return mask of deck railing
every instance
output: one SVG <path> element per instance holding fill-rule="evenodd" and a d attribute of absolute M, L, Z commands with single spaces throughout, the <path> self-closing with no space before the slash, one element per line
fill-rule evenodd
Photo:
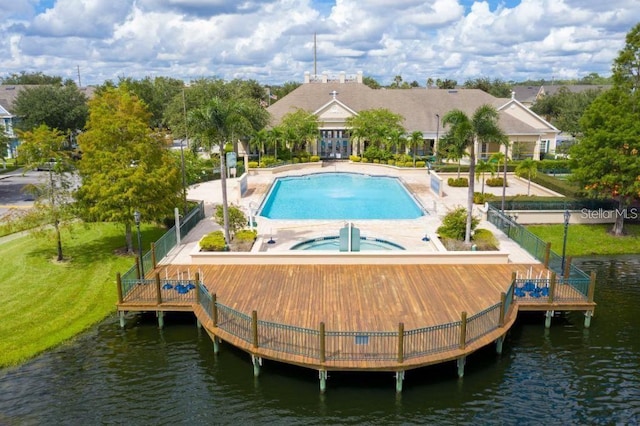
<path fill-rule="evenodd" d="M 592 284 L 590 278 L 573 278 L 565 279 L 561 278 L 557 279 L 551 278 L 517 278 L 515 282 L 514 295 L 517 300 L 522 300 L 528 303 L 537 303 L 544 304 L 556 302 L 568 303 L 590 301 L 592 295 L 590 291 Z"/>
<path fill-rule="evenodd" d="M 541 262 L 545 263 L 546 267 L 552 271 L 554 271 L 562 282 L 581 289 L 581 291 L 585 296 L 589 293 L 590 277 L 578 267 L 570 263 L 570 259 L 565 257 L 565 263 L 561 256 L 549 249 L 547 243 L 542 240 L 538 237 L 493 206 L 489 205 L 487 216 L 487 220 L 494 225 L 531 254 L 535 258 Z"/>
<path fill-rule="evenodd" d="M 136 257 L 136 263 L 119 278 L 121 282 L 120 286 L 123 297 L 126 297 L 136 285 L 143 284 L 153 284 L 156 280 L 147 278 L 140 277 L 139 263 L 142 264 L 145 275 L 155 269 L 157 263 L 161 261 L 177 244 L 176 230 L 174 226 L 161 236 L 157 241 L 152 244 L 152 248 L 143 255 L 141 260 Z M 180 225 L 180 231 L 181 235 L 185 235 L 196 226 L 198 222 L 204 218 L 204 204 L 201 200 L 197 206 L 190 211 Z M 163 285 L 167 283 L 167 280 L 163 280 Z"/>
<path fill-rule="evenodd" d="M 302 356 L 320 361 L 389 361 L 396 360 L 400 363 L 426 355 L 458 349 L 463 349 L 469 344 L 503 326 L 504 317 L 513 306 L 511 298 L 504 294 L 501 302 L 467 319 L 464 312 L 460 321 L 417 329 L 405 330 L 403 324 L 399 324 L 398 331 L 347 331 L 325 330 L 324 323 L 319 324 L 318 329 L 313 329 L 260 320 L 256 311 L 249 315 L 235 310 L 216 301 L 216 296 L 209 293 L 203 284 L 199 282 L 197 302 L 217 328 L 241 340 L 254 349 L 262 348 L 286 354 Z M 514 285 L 509 288 L 512 295 Z"/>

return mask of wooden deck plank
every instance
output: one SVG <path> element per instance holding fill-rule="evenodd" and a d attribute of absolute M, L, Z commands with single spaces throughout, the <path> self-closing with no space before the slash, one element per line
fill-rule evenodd
<path fill-rule="evenodd" d="M 210 292 L 216 294 L 218 302 L 249 316 L 255 309 L 260 320 L 317 330 L 321 322 L 325 323 L 327 331 L 383 331 L 396 332 L 402 322 L 406 331 L 459 321 L 464 310 L 469 317 L 500 302 L 500 293 L 506 291 L 510 284 L 512 273 L 517 271 L 521 278 L 529 273 L 537 275 L 543 270 L 542 266 L 506 264 L 502 265 L 167 265 L 154 270 L 162 277 L 194 276 L 199 270 L 202 281 Z M 196 313 L 200 312 L 205 328 L 232 344 L 260 356 L 314 368 L 337 369 L 403 369 L 450 360 L 488 344 L 504 333 L 515 320 L 515 311 L 507 321 L 507 327 L 477 339 L 463 351 L 457 349 L 413 358 L 400 365 L 392 361 L 369 360 L 349 361 L 330 360 L 321 365 L 316 358 L 281 353 L 262 347 L 255 349 L 247 342 L 212 325 L 198 306 L 191 306 Z M 134 289 L 118 308 L 124 310 L 188 310 L 189 306 L 168 290 L 162 292 L 164 303 L 158 306 L 154 304 L 156 297 L 155 285 L 144 285 Z M 523 309 L 538 310 L 550 309 L 562 310 L 564 306 L 593 309 L 593 303 L 564 303 L 544 304 L 521 300 Z M 369 351 L 379 342 L 372 342 L 368 348 L 357 345 L 351 340 L 342 340 L 337 350 L 348 352 Z"/>

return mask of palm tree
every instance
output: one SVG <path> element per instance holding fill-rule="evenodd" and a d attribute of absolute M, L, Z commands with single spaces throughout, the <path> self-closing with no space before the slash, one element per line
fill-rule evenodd
<path fill-rule="evenodd" d="M 525 159 L 516 168 L 515 172 L 518 177 L 527 177 L 528 183 L 527 196 L 530 196 L 530 191 L 531 179 L 537 177 L 537 164 L 534 160 L 530 159 Z"/>
<path fill-rule="evenodd" d="M 261 157 L 264 153 L 264 149 L 265 143 L 268 143 L 269 137 L 269 132 L 265 129 L 261 129 L 253 135 L 250 141 L 250 146 L 255 147 L 258 151 L 258 167 L 260 167 Z"/>
<path fill-rule="evenodd" d="M 416 152 L 418 143 L 424 143 L 423 134 L 421 131 L 413 131 L 409 136 L 409 141 L 410 141 L 413 153 L 413 165 L 415 168 L 416 162 Z"/>
<path fill-rule="evenodd" d="M 466 144 L 464 140 L 456 140 L 450 137 L 446 134 L 440 138 L 438 148 L 438 156 L 444 159 L 450 160 L 457 161 L 458 166 L 457 173 L 457 178 L 460 179 L 461 167 L 461 161 L 467 154 L 467 148 Z"/>
<path fill-rule="evenodd" d="M 482 179 L 482 188 L 481 193 L 484 194 L 485 184 L 485 173 L 489 172 L 493 178 L 495 171 L 495 164 L 490 161 L 480 160 L 477 164 L 475 174 L 477 180 L 481 175 Z"/>
<path fill-rule="evenodd" d="M 501 207 L 501 211 L 504 215 L 506 196 L 507 174 L 508 151 L 510 143 L 509 139 L 505 134 L 502 139 L 498 141 L 505 149 L 504 153 L 499 152 L 495 153 L 491 156 L 490 160 L 495 159 L 498 161 L 498 165 L 500 165 L 500 162 L 503 161 L 503 175 L 502 190 Z"/>
<path fill-rule="evenodd" d="M 277 155 L 278 147 L 282 142 L 284 138 L 285 134 L 284 129 L 280 127 L 273 127 L 269 132 L 268 144 L 274 148 L 274 158 L 277 163 Z"/>
<path fill-rule="evenodd" d="M 501 140 L 504 135 L 498 124 L 498 112 L 493 106 L 486 104 L 477 108 L 470 119 L 463 111 L 456 109 L 449 111 L 443 118 L 442 124 L 449 127 L 445 137 L 457 146 L 463 146 L 468 150 L 470 158 L 469 173 L 469 182 L 467 206 L 467 217 L 465 235 L 465 243 L 470 244 L 471 240 L 472 216 L 474 188 L 475 162 L 475 147 L 476 143 L 485 143 Z"/>
<path fill-rule="evenodd" d="M 239 98 L 225 99 L 215 96 L 206 104 L 190 112 L 188 119 L 188 123 L 193 130 L 211 150 L 214 144 L 218 143 L 220 154 L 220 170 L 222 190 L 224 233 L 227 244 L 230 242 L 229 221 L 226 181 L 225 150 L 226 143 L 232 141 L 234 137 L 238 138 L 249 135 L 263 127 L 268 119 L 266 111 L 250 99 Z"/>

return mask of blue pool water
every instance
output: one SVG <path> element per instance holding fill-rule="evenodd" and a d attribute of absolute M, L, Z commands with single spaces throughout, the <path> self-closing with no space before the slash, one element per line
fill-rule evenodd
<path fill-rule="evenodd" d="M 339 251 L 340 247 L 340 240 L 338 236 L 329 236 L 305 241 L 297 244 L 292 247 L 291 250 L 322 250 Z M 401 250 L 405 250 L 402 246 L 388 241 L 377 239 L 361 237 L 360 246 L 360 251 L 378 251 Z"/>
<path fill-rule="evenodd" d="M 320 173 L 301 176 L 294 176 L 276 179 L 259 215 L 273 219 L 413 219 L 425 215 L 422 210 L 397 178 L 349 173 Z"/>

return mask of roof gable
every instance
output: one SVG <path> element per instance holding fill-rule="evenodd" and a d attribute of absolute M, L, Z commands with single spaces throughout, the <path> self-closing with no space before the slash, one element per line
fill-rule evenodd
<path fill-rule="evenodd" d="M 349 117 L 357 115 L 357 112 L 350 108 L 348 106 L 336 99 L 333 99 L 312 113 L 318 117 L 318 121 L 323 123 L 338 122 L 344 122 Z"/>
<path fill-rule="evenodd" d="M 534 129 L 540 132 L 551 133 L 558 133 L 561 131 L 548 122 L 516 99 L 511 99 L 498 108 L 499 112 L 506 114 L 519 120 Z"/>

